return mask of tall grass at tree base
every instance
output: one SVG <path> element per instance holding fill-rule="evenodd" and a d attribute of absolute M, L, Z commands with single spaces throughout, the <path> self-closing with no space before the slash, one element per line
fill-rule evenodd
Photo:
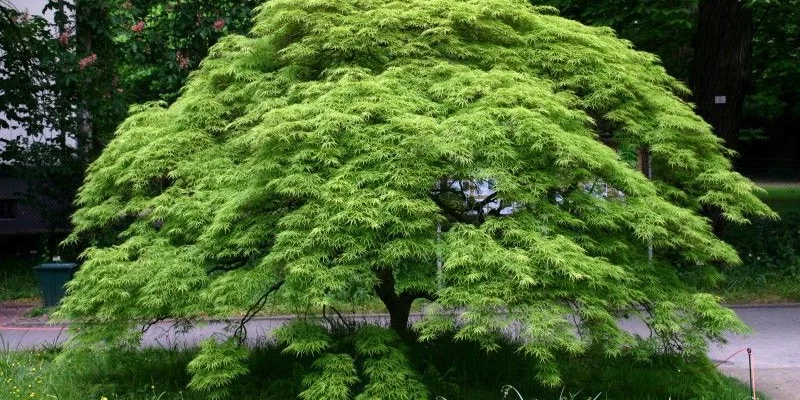
<path fill-rule="evenodd" d="M 488 354 L 470 342 L 453 342 L 443 339 L 424 344 L 410 343 L 407 350 L 420 376 L 432 395 L 451 400 L 499 400 L 503 398 L 501 391 L 506 385 L 511 385 L 527 400 L 548 400 L 571 395 L 576 399 L 593 398 L 612 400 L 744 400 L 749 398 L 747 387 L 733 380 L 721 376 L 707 358 L 688 361 L 676 356 L 665 356 L 646 362 L 635 361 L 630 355 L 609 359 L 593 352 L 580 357 L 563 357 L 559 363 L 564 375 L 565 386 L 557 388 L 543 388 L 534 378 L 535 363 L 519 355 L 511 343 L 503 343 L 497 351 Z M 123 350 L 71 353 L 69 358 L 59 356 L 59 350 L 52 349 L 36 352 L 3 352 L 0 356 L 0 400 L 44 399 L 77 400 L 95 399 L 124 400 L 204 400 L 203 395 L 185 388 L 190 379 L 185 368 L 195 355 L 195 350 L 162 349 Z M 249 373 L 234 383 L 229 398 L 244 400 L 294 400 L 303 389 L 302 378 L 311 371 L 311 359 L 283 354 L 277 345 L 267 344 L 254 350 L 249 361 Z"/>

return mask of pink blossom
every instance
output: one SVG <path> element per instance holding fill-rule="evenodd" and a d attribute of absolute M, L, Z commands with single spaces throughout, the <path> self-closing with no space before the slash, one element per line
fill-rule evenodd
<path fill-rule="evenodd" d="M 214 29 L 217 30 L 221 30 L 225 25 L 225 20 L 223 19 L 217 19 L 213 24 Z"/>
<path fill-rule="evenodd" d="M 79 68 L 82 70 L 87 67 L 93 65 L 97 60 L 97 56 L 94 52 L 92 54 L 80 60 L 78 64 L 79 64 Z"/>
<path fill-rule="evenodd" d="M 178 64 L 181 69 L 188 69 L 189 65 L 189 59 L 186 55 L 181 52 L 176 52 L 176 60 Z"/>
<path fill-rule="evenodd" d="M 138 21 L 136 24 L 131 27 L 131 29 L 132 31 L 137 33 L 141 32 L 144 28 L 145 26 L 145 22 L 143 21 Z"/>
<path fill-rule="evenodd" d="M 30 15 L 27 11 L 22 15 L 18 16 L 13 14 L 10 18 L 11 22 L 14 24 L 21 23 L 19 24 L 24 23 L 30 20 Z"/>
<path fill-rule="evenodd" d="M 61 45 L 66 46 L 69 42 L 70 36 L 69 32 L 65 32 L 67 31 L 61 33 L 58 40 Z"/>

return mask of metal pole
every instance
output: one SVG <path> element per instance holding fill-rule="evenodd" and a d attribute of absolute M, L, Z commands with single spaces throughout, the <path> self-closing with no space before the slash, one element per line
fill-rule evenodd
<path fill-rule="evenodd" d="M 652 180 L 652 167 L 651 156 L 649 150 L 645 153 L 646 155 L 646 165 L 647 169 L 646 174 L 647 178 Z M 648 239 L 648 263 L 652 264 L 654 252 L 653 247 L 652 239 Z"/>
<path fill-rule="evenodd" d="M 751 348 L 747 348 L 750 379 L 750 384 L 752 396 L 751 400 L 758 400 L 756 394 L 755 379 L 753 366 L 752 359 L 752 352 Z"/>
<path fill-rule="evenodd" d="M 436 240 L 437 244 L 436 248 L 436 252 L 437 282 L 437 288 L 441 290 L 443 285 L 442 278 L 443 278 L 442 263 L 441 239 L 441 223 L 437 223 L 437 235 Z"/>
<path fill-rule="evenodd" d="M 637 157 L 641 168 L 642 173 L 644 174 L 647 179 L 652 179 L 652 168 L 651 155 L 648 149 L 639 149 Z M 652 264 L 654 253 L 652 239 L 648 239 L 647 250 L 648 259 L 648 263 Z"/>

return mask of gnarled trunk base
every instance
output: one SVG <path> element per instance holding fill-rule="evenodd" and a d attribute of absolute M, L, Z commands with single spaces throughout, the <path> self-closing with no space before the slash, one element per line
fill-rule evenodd
<path fill-rule="evenodd" d="M 375 292 L 385 305 L 390 316 L 390 327 L 403 337 L 409 334 L 409 318 L 411 306 L 414 300 L 420 298 L 434 299 L 432 294 L 425 292 L 411 292 L 405 291 L 397 295 L 395 289 L 395 281 L 393 273 L 389 268 L 376 271 L 376 274 L 380 281 L 375 287 Z"/>

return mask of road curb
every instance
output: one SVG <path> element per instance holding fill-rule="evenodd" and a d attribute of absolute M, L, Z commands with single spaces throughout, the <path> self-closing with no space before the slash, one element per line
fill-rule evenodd
<path fill-rule="evenodd" d="M 741 309 L 764 308 L 800 308 L 800 303 L 741 303 L 727 304 L 723 303 L 722 305 L 728 308 L 733 309 Z"/>
<path fill-rule="evenodd" d="M 0 327 L 0 331 L 66 331 L 69 327 L 66 325 L 5 325 Z"/>
<path fill-rule="evenodd" d="M 61 324 L 51 324 L 46 322 L 36 321 L 14 321 L 1 326 L 0 329 L 9 328 L 53 327 L 55 328 L 62 327 L 67 328 L 69 324 L 59 323 Z M 370 313 L 368 314 L 343 314 L 342 317 L 348 320 L 373 319 L 389 318 L 389 313 Z M 262 321 L 288 321 L 298 316 L 290 313 L 285 315 L 265 316 L 255 316 L 247 322 Z M 211 318 L 194 320 L 198 323 L 216 324 L 221 323 L 228 323 L 237 324 L 241 317 L 236 317 L 228 319 Z M 158 322 L 167 324 L 177 322 L 173 319 L 165 319 Z M 422 317 L 423 313 L 409 313 L 410 318 Z M 338 316 L 328 316 L 332 319 L 338 319 Z"/>

